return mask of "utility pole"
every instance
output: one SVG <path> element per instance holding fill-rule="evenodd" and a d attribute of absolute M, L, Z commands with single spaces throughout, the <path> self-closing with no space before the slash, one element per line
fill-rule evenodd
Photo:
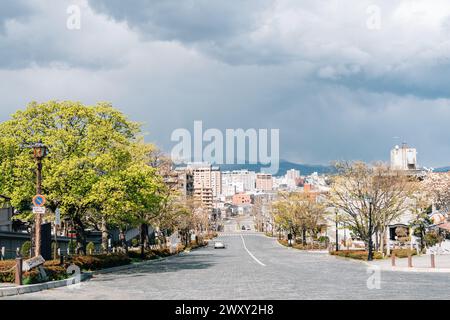
<path fill-rule="evenodd" d="M 368 261 L 372 261 L 373 259 L 373 252 L 372 233 L 373 235 L 372 228 L 372 200 L 370 197 L 369 202 L 369 240 L 368 257 Z"/>
<path fill-rule="evenodd" d="M 335 214 L 335 220 L 336 236 L 336 251 L 339 251 L 339 247 L 338 234 L 338 212 L 336 209 Z"/>

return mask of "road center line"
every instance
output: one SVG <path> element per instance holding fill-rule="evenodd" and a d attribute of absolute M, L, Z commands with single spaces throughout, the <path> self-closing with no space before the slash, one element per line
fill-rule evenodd
<path fill-rule="evenodd" d="M 241 238 L 243 243 L 244 248 L 247 252 L 256 262 L 262 266 L 266 266 L 265 264 L 260 261 L 250 252 L 246 246 L 245 241 L 243 236 L 241 234 Z"/>

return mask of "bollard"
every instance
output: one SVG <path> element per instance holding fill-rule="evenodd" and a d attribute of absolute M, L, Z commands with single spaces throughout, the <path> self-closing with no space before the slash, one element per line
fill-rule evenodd
<path fill-rule="evenodd" d="M 435 255 L 433 253 L 430 255 L 431 259 L 431 268 L 435 268 Z"/>
<path fill-rule="evenodd" d="M 6 255 L 6 249 L 7 248 L 3 247 L 1 249 L 1 260 L 4 260 Z"/>
<path fill-rule="evenodd" d="M 391 263 L 392 267 L 395 267 L 396 266 L 395 253 L 392 253 L 391 256 Z"/>
<path fill-rule="evenodd" d="M 15 284 L 18 285 L 22 285 L 22 264 L 23 260 L 20 256 L 16 258 L 16 262 L 15 279 Z"/>
<path fill-rule="evenodd" d="M 408 267 L 411 268 L 412 266 L 412 257 L 411 253 L 408 253 Z"/>

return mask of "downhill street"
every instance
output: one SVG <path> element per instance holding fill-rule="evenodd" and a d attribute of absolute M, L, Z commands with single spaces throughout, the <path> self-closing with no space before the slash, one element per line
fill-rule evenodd
<path fill-rule="evenodd" d="M 321 253 L 309 253 L 283 247 L 274 239 L 249 231 L 223 234 L 220 238 L 228 245 L 226 249 L 214 249 L 212 243 L 208 247 L 168 258 L 164 260 L 152 262 L 140 267 L 108 274 L 95 276 L 92 280 L 82 283 L 80 288 L 62 288 L 14 297 L 16 299 L 182 299 L 361 299 L 441 299 L 450 298 L 449 274 L 409 273 L 381 271 L 381 289 L 367 289 L 367 280 L 372 273 L 367 273 L 367 267 L 364 263 L 338 258 Z"/>

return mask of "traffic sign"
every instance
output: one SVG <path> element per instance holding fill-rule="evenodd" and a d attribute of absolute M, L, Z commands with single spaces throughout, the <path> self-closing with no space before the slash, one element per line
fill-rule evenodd
<path fill-rule="evenodd" d="M 45 214 L 46 210 L 46 208 L 44 207 L 33 207 L 33 213 L 36 214 Z"/>
<path fill-rule="evenodd" d="M 33 203 L 35 207 L 43 207 L 45 205 L 46 201 L 46 200 L 45 196 L 41 195 L 37 195 L 33 197 Z"/>

